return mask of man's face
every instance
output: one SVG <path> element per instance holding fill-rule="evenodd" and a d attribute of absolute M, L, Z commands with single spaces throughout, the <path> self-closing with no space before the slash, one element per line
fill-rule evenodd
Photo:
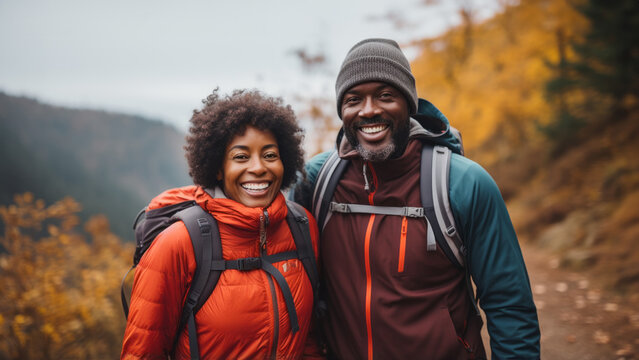
<path fill-rule="evenodd" d="M 367 82 L 352 87 L 345 93 L 341 106 L 342 118 L 344 126 L 344 132 L 347 139 L 358 151 L 363 159 L 369 161 L 383 161 L 390 158 L 399 156 L 403 152 L 408 141 L 409 131 L 409 109 L 407 101 L 401 92 L 392 86 L 382 82 Z"/>

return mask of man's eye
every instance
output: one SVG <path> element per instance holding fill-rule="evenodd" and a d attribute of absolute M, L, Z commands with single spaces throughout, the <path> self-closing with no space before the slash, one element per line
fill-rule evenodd
<path fill-rule="evenodd" d="M 360 99 L 357 97 L 349 97 L 344 100 L 345 105 L 346 104 L 350 104 L 355 103 Z"/>

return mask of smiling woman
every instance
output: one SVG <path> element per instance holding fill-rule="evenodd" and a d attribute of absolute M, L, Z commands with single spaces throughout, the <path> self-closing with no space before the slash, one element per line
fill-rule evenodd
<path fill-rule="evenodd" d="M 270 204 L 278 193 L 281 185 L 284 168 L 279 154 L 279 150 L 276 139 L 270 131 L 263 131 L 249 125 L 243 134 L 235 136 L 227 147 L 223 164 L 223 168 L 217 175 L 218 180 L 222 180 L 224 192 L 228 197 L 249 207 L 265 207 Z"/>
<path fill-rule="evenodd" d="M 308 212 L 294 220 L 305 224 L 310 233 L 310 241 L 300 242 L 300 228 L 292 229 L 290 211 L 296 205 L 287 203 L 280 190 L 294 182 L 298 172 L 303 171 L 302 130 L 298 127 L 293 111 L 279 99 L 267 97 L 256 91 L 241 90 L 222 98 L 215 90 L 204 102 L 204 107 L 193 114 L 186 149 L 191 175 L 196 185 L 169 191 L 171 199 L 192 200 L 216 219 L 224 262 L 217 261 L 214 270 L 223 270 L 212 293 L 196 313 L 193 326 L 180 328 L 180 315 L 191 284 L 196 282 L 196 258 L 187 227 L 178 220 L 158 235 L 140 261 L 136 271 L 121 359 L 197 359 L 277 358 L 298 359 L 305 355 L 319 354 L 315 342 L 308 336 L 314 300 L 313 282 L 309 279 L 316 273 L 308 270 L 307 263 L 317 252 L 318 229 L 315 221 Z M 150 203 L 149 208 L 168 200 L 160 195 Z M 188 333 L 195 334 L 197 343 L 192 343 Z M 307 256 L 302 248 L 312 249 Z"/>
<path fill-rule="evenodd" d="M 303 131 L 297 124 L 295 116 L 290 106 L 284 106 L 280 99 L 268 98 L 255 91 L 236 90 L 233 94 L 222 99 L 216 90 L 204 101 L 205 106 L 202 110 L 194 112 L 191 122 L 190 134 L 187 138 L 186 154 L 189 165 L 191 175 L 195 184 L 212 189 L 221 184 L 221 172 L 229 145 L 236 136 L 244 134 L 248 127 L 270 133 L 274 139 L 279 150 L 280 158 L 284 168 L 281 185 L 283 189 L 287 187 L 296 179 L 296 173 L 303 170 L 304 159 L 301 147 L 303 136 Z"/>

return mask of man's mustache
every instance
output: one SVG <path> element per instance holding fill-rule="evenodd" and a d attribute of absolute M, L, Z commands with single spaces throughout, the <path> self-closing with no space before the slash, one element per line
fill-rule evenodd
<path fill-rule="evenodd" d="M 392 123 L 390 120 L 386 119 L 379 115 L 378 115 L 371 118 L 364 119 L 359 121 L 354 124 L 355 127 L 359 127 L 372 124 L 384 124 L 388 125 L 392 127 Z"/>

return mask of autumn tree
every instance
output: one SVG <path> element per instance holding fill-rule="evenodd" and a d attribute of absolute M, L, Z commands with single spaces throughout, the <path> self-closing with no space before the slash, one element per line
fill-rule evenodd
<path fill-rule="evenodd" d="M 588 22 L 589 26 L 582 39 L 560 39 L 562 55 L 557 63 L 553 64 L 555 74 L 547 83 L 546 88 L 548 97 L 555 100 L 556 115 L 554 122 L 542 128 L 546 134 L 561 141 L 572 133 L 575 129 L 591 123 L 622 121 L 638 105 L 639 97 L 639 2 L 632 0 L 624 0 L 611 2 L 602 0 L 588 0 L 583 3 L 577 3 L 574 7 Z M 571 59 L 566 57 L 566 46 L 576 55 Z"/>
<path fill-rule="evenodd" d="M 302 110 L 298 113 L 300 121 L 307 130 L 308 136 L 305 147 L 308 156 L 313 156 L 334 146 L 335 136 L 341 126 L 341 120 L 335 115 L 334 104 L 334 99 L 326 96 L 329 91 L 323 91 L 317 95 L 310 91 L 302 94 L 298 94 L 294 97 L 301 104 Z M 327 55 L 322 51 L 312 53 L 304 47 L 293 51 L 292 53 L 297 59 L 301 65 L 304 73 L 310 77 L 308 81 L 313 82 L 327 90 L 326 86 L 328 85 L 325 78 L 330 72 L 327 67 L 328 63 Z M 318 73 L 323 76 L 317 77 Z"/>
<path fill-rule="evenodd" d="M 0 359 L 112 359 L 118 357 L 125 323 L 118 298 L 119 283 L 122 275 L 130 261 L 131 248 L 123 245 L 110 231 L 107 219 L 102 216 L 94 216 L 83 226 L 90 240 L 78 230 L 79 222 L 77 215 L 81 206 L 68 197 L 47 207 L 42 200 L 35 200 L 32 194 L 27 193 L 15 197 L 15 204 L 0 207 L 0 216 L 4 224 L 4 234 L 0 239 L 0 283 Z"/>

